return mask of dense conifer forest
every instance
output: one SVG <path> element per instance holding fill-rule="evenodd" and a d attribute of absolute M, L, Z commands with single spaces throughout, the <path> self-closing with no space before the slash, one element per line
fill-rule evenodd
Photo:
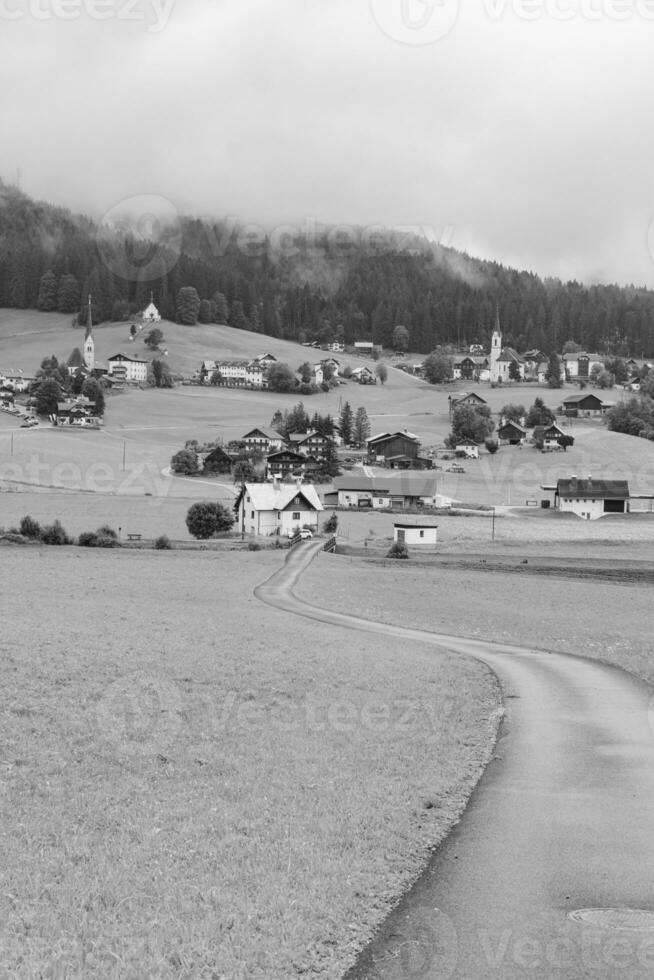
<path fill-rule="evenodd" d="M 391 347 L 393 330 L 400 323 L 408 328 L 411 350 L 426 353 L 442 345 L 465 346 L 478 342 L 487 345 L 498 309 L 505 343 L 523 351 L 534 347 L 549 353 L 572 340 L 589 351 L 617 356 L 654 356 L 654 291 L 632 286 L 592 285 L 548 279 L 469 256 L 414 236 L 393 231 L 368 233 L 363 228 L 271 229 L 266 233 L 229 222 L 181 218 L 172 227 L 159 229 L 155 242 L 127 228 L 99 226 L 88 218 L 30 198 L 16 188 L 0 183 L 0 307 L 54 311 L 85 317 L 86 296 L 92 293 L 94 321 L 129 319 L 148 304 L 151 293 L 164 318 L 189 323 L 227 322 L 234 327 L 292 340 L 369 340 Z"/>

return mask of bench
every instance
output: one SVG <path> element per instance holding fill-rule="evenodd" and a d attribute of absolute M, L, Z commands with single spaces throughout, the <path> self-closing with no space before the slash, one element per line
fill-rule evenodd
<path fill-rule="evenodd" d="M 140 541 L 142 537 L 141 533 L 128 533 L 127 537 L 129 541 Z"/>

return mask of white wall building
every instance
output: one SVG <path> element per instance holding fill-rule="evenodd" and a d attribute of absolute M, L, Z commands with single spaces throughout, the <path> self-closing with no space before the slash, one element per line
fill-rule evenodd
<path fill-rule="evenodd" d="M 234 529 L 246 534 L 265 537 L 279 535 L 285 537 L 295 528 L 307 526 L 317 533 L 319 524 L 319 516 L 324 508 L 313 485 L 281 484 L 275 482 L 271 484 L 257 484 L 245 483 L 234 505 L 237 512 L 237 523 Z"/>
<path fill-rule="evenodd" d="M 136 383 L 141 382 L 145 382 L 147 378 L 148 362 L 137 358 L 133 358 L 121 352 L 108 358 L 108 374 L 112 376 L 118 367 L 124 369 L 126 381 Z"/>

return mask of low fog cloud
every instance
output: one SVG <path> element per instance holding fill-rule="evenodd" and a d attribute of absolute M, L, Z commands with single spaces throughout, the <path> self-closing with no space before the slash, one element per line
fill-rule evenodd
<path fill-rule="evenodd" d="M 452 247 L 564 278 L 605 279 L 654 285 L 650 226 L 654 216 L 649 115 L 653 22 L 644 3 L 618 7 L 606 0 L 535 4 L 484 0 L 478 5 L 409 0 L 247 0 L 0 0 L 0 66 L 6 95 L 1 108 L 3 179 L 14 181 L 18 171 L 25 192 L 98 217 L 135 195 L 159 195 L 183 212 L 263 222 L 320 222 L 424 226 L 437 241 L 447 227 Z"/>

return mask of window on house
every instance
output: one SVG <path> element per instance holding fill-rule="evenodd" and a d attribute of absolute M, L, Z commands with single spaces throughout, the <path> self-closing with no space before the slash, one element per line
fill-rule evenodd
<path fill-rule="evenodd" d="M 293 520 L 300 520 L 300 512 L 293 512 L 292 517 Z"/>
<path fill-rule="evenodd" d="M 254 519 L 255 515 L 255 513 L 253 509 L 251 512 L 251 519 Z"/>
<path fill-rule="evenodd" d="M 420 538 L 424 538 L 424 530 L 420 530 L 419 535 Z"/>

